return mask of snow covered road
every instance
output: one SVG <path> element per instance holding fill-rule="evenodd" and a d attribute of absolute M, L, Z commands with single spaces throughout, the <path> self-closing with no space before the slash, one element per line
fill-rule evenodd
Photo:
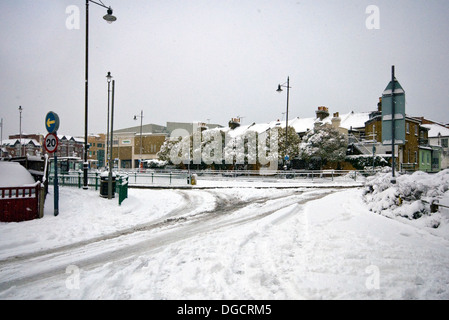
<path fill-rule="evenodd" d="M 368 212 L 361 200 L 361 189 L 343 191 L 330 188 L 316 189 L 264 189 L 242 188 L 198 190 L 130 190 L 130 197 L 119 208 L 115 202 L 100 198 L 96 192 L 61 188 L 60 217 L 52 216 L 51 208 L 47 208 L 43 219 L 17 224 L 0 224 L 0 299 L 322 299 L 358 299 L 449 298 L 449 239 L 424 230 Z"/>

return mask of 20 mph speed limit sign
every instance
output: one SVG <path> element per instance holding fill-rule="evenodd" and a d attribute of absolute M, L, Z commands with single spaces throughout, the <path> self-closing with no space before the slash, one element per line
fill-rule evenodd
<path fill-rule="evenodd" d="M 49 153 L 53 153 L 57 150 L 58 144 L 58 140 L 57 136 L 53 133 L 49 133 L 45 138 L 44 145 L 45 150 Z"/>

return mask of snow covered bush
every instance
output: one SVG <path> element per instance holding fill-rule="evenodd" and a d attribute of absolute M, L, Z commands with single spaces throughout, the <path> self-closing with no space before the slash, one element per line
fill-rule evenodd
<path fill-rule="evenodd" d="M 345 161 L 349 162 L 356 170 L 372 170 L 373 163 L 373 159 L 372 155 L 351 155 L 346 157 Z M 378 169 L 379 170 L 384 167 L 390 165 L 389 163 L 384 157 L 380 156 L 375 156 L 374 161 L 374 167 Z"/>
<path fill-rule="evenodd" d="M 303 138 L 303 140 L 299 147 L 299 157 L 306 161 L 311 161 L 314 159 L 318 158 L 325 163 L 328 161 L 331 162 L 339 162 L 345 160 L 347 147 L 347 142 L 344 135 L 332 127 L 321 127 L 309 131 Z"/>
<path fill-rule="evenodd" d="M 371 211 L 391 218 L 402 217 L 410 220 L 414 220 L 426 217 L 428 227 L 439 227 L 441 220 L 441 216 L 432 214 L 430 208 L 431 203 L 436 200 L 449 199 L 449 168 L 436 174 L 430 174 L 419 171 L 409 175 L 399 175 L 396 179 L 395 185 L 391 181 L 391 173 L 379 173 L 374 176 L 367 178 L 364 199 Z"/>
<path fill-rule="evenodd" d="M 150 159 L 152 160 L 146 160 L 146 161 L 148 168 L 157 169 L 164 168 L 168 163 L 168 161 L 164 161 L 155 159 Z"/>

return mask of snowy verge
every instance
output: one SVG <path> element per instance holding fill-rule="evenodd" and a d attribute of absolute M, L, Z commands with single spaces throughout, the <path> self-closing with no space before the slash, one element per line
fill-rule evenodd
<path fill-rule="evenodd" d="M 432 212 L 431 207 L 432 202 L 437 201 L 442 205 L 449 206 L 449 170 L 444 170 L 434 174 L 423 173 L 419 171 L 409 175 L 406 174 L 396 177 L 396 183 L 391 183 L 391 173 L 380 173 L 367 179 L 364 200 L 370 211 L 395 219 L 401 220 L 419 227 L 433 228 L 435 233 L 449 238 L 449 209 L 441 206 L 437 212 Z"/>

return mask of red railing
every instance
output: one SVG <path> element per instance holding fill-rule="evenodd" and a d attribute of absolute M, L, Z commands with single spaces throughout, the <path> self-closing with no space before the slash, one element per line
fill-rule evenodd
<path fill-rule="evenodd" d="M 14 187 L 8 187 L 0 188 L 0 222 L 17 222 L 35 219 L 39 217 L 39 200 L 41 184 L 39 182 L 32 186 Z"/>

